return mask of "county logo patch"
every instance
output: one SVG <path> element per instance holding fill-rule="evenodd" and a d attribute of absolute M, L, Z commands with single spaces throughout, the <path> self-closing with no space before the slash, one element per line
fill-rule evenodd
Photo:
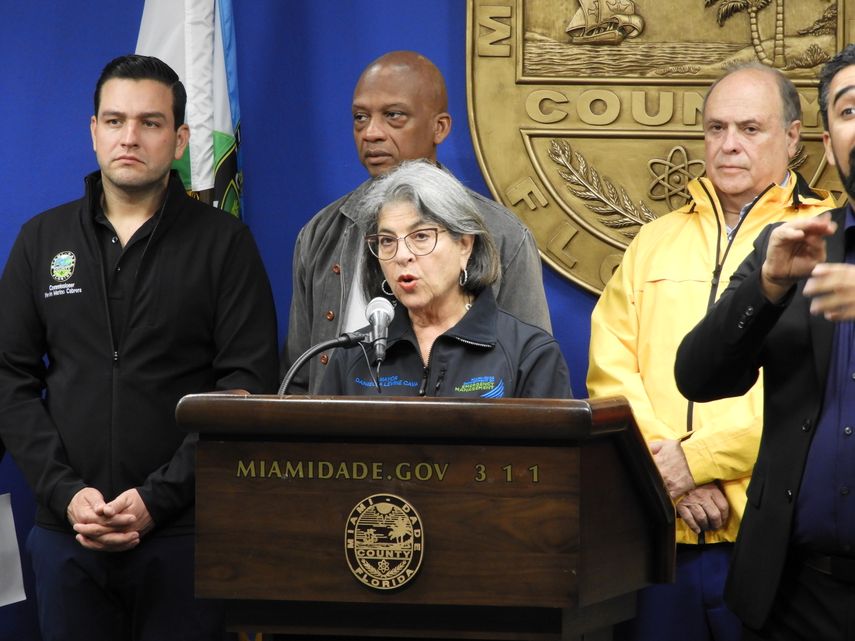
<path fill-rule="evenodd" d="M 70 251 L 62 251 L 53 258 L 50 264 L 50 273 L 52 278 L 58 282 L 65 282 L 73 275 L 76 264 L 76 257 L 74 253 Z"/>
<path fill-rule="evenodd" d="M 390 494 L 375 494 L 364 499 L 354 507 L 347 519 L 345 537 L 345 550 L 348 566 L 355 577 L 366 586 L 379 590 L 391 590 L 403 586 L 415 577 L 420 567 L 424 548 L 424 536 L 420 517 L 413 506 L 403 498 Z"/>

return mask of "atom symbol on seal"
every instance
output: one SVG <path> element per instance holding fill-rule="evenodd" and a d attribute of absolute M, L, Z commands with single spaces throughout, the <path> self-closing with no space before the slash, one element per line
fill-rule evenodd
<path fill-rule="evenodd" d="M 705 170 L 705 162 L 701 160 L 689 160 L 687 150 L 682 146 L 676 146 L 670 150 L 667 160 L 655 158 L 648 161 L 648 169 L 653 178 L 648 191 L 650 198 L 654 200 L 666 200 L 670 211 L 682 206 L 691 199 L 687 186 L 691 180 L 703 174 Z"/>

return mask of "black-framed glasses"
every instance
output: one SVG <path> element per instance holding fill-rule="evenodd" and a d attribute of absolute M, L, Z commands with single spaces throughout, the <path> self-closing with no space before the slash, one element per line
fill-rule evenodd
<path fill-rule="evenodd" d="M 423 256 L 431 253 L 437 245 L 438 234 L 448 230 L 433 227 L 418 229 L 400 237 L 384 234 L 370 234 L 365 236 L 369 249 L 374 256 L 381 260 L 391 260 L 397 253 L 399 241 L 403 240 L 411 253 L 417 256 Z"/>

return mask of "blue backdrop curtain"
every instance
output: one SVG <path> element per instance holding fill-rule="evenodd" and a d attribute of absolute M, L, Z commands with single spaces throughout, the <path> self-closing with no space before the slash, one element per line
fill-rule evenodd
<path fill-rule="evenodd" d="M 350 112 L 351 91 L 363 66 L 382 53 L 397 49 L 415 49 L 437 63 L 447 79 L 453 125 L 451 136 L 440 148 L 440 160 L 471 188 L 489 195 L 473 152 L 467 119 L 465 87 L 466 7 L 464 0 L 402 0 L 392 4 L 375 0 L 234 0 L 241 106 L 245 193 L 245 219 L 257 239 L 275 292 L 281 337 L 285 335 L 291 288 L 291 253 L 298 230 L 318 209 L 358 185 L 366 176 L 354 153 Z M 51 0 L 47 2 L 2 2 L 4 18 L 0 23 L 0 121 L 4 126 L 0 164 L 0 265 L 4 263 L 21 223 L 38 212 L 81 195 L 83 175 L 96 168 L 88 130 L 94 83 L 103 65 L 111 58 L 134 50 L 144 1 L 89 0 L 84 3 Z M 555 333 L 568 361 L 576 395 L 584 395 L 590 314 L 595 298 L 544 267 L 544 276 Z M 11 491 L 21 547 L 33 517 L 32 497 L 8 455 L 0 464 L 0 493 Z M 28 602 L 0 608 L 0 639 L 38 639 L 33 608 L 33 584 L 28 574 Z"/>

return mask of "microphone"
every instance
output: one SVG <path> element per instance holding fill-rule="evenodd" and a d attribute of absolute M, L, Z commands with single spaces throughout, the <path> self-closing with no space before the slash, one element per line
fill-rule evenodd
<path fill-rule="evenodd" d="M 375 297 L 368 304 L 366 310 L 366 317 L 371 327 L 370 342 L 374 345 L 375 355 L 375 363 L 379 365 L 385 358 L 386 346 L 388 334 L 388 328 L 394 316 L 394 308 L 388 299 L 381 297 Z"/>

